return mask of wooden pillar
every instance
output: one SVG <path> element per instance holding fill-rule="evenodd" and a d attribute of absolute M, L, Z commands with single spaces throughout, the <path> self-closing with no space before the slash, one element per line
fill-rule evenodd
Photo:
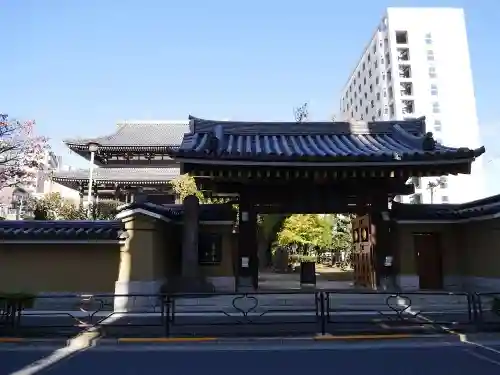
<path fill-rule="evenodd" d="M 363 229 L 368 220 L 367 215 L 369 211 L 368 203 L 369 201 L 369 197 L 364 195 L 359 195 L 356 200 L 357 202 L 355 211 L 356 217 L 352 222 L 353 238 L 356 231 L 357 242 L 353 244 L 352 264 L 353 266 L 354 285 L 357 287 L 367 287 L 367 276 L 369 271 L 367 268 L 367 255 L 371 251 L 369 242 L 363 240 L 362 235 Z"/>
<path fill-rule="evenodd" d="M 239 231 L 238 258 L 237 271 L 238 269 L 238 287 L 252 287 L 256 289 L 258 286 L 258 260 L 257 229 L 257 217 L 255 207 L 249 198 L 248 194 L 244 193 L 240 193 Z"/>
<path fill-rule="evenodd" d="M 196 279 L 198 276 L 198 249 L 199 227 L 199 199 L 194 195 L 189 195 L 184 199 L 183 204 L 184 209 L 183 224 L 182 260 L 182 277 L 188 279 Z"/>
<path fill-rule="evenodd" d="M 381 194 L 373 198 L 370 216 L 371 216 L 372 227 L 373 247 L 374 259 L 373 259 L 376 275 L 376 282 L 377 286 L 381 286 L 381 280 L 389 276 L 393 267 L 386 267 L 386 261 L 390 256 L 394 260 L 393 250 L 391 246 L 389 212 L 387 194 Z"/>
<path fill-rule="evenodd" d="M 79 186 L 79 196 L 80 200 L 79 203 L 80 207 L 82 207 L 84 202 L 83 200 L 84 198 L 84 194 L 85 186 L 82 182 Z"/>

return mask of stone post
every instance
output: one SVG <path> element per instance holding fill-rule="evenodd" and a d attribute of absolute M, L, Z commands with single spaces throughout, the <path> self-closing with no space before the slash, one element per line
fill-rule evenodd
<path fill-rule="evenodd" d="M 157 304 L 158 300 L 155 295 L 159 293 L 160 288 L 164 281 L 162 269 L 158 264 L 161 260 L 160 252 L 165 250 L 159 241 L 157 220 L 153 218 L 140 214 L 136 214 L 124 219 L 128 238 L 121 247 L 120 252 L 120 258 L 118 270 L 118 278 L 115 284 L 115 294 L 114 307 L 115 312 L 136 311 L 149 311 Z M 136 294 L 136 296 L 128 296 L 126 295 Z"/>

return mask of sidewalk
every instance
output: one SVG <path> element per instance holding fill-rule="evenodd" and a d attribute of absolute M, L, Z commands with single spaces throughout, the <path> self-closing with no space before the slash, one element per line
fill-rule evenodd
<path fill-rule="evenodd" d="M 210 297 L 188 297 L 175 299 L 175 313 L 217 313 L 268 312 L 272 310 L 279 312 L 295 312 L 306 311 L 314 312 L 316 308 L 316 295 L 312 292 L 308 294 L 289 294 L 276 292 L 276 294 L 268 294 L 226 295 Z M 325 303 L 331 311 L 401 311 L 410 306 L 413 311 L 468 311 L 469 307 L 466 296 L 448 295 L 413 295 L 402 292 L 396 297 L 389 294 L 360 294 L 330 293 L 328 299 Z M 25 310 L 27 314 L 38 311 L 70 311 L 77 310 L 81 301 L 77 298 L 64 299 L 53 297 L 55 298 L 41 298 L 36 301 L 34 309 Z M 113 311 L 113 297 L 98 298 L 87 306 L 87 311 Z M 160 311 L 160 307 L 156 297 L 129 297 L 139 302 L 142 310 Z"/>

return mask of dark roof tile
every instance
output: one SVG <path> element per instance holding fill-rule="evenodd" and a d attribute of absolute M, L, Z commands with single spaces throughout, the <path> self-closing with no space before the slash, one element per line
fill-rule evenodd
<path fill-rule="evenodd" d="M 95 168 L 93 172 L 93 179 L 97 184 L 102 183 L 118 182 L 133 183 L 163 184 L 179 176 L 180 172 L 180 168 Z M 72 171 L 64 171 L 56 172 L 52 177 L 53 180 L 57 182 L 71 182 L 88 181 L 89 175 L 89 170 L 74 170 Z"/>
<path fill-rule="evenodd" d="M 397 220 L 463 220 L 482 216 L 493 215 L 500 213 L 500 194 L 494 196 L 461 204 L 411 204 L 393 203 L 391 211 L 391 216 Z"/>
<path fill-rule="evenodd" d="M 5 241 L 84 241 L 88 240 L 92 241 L 101 240 L 119 240 L 124 231 L 124 224 L 118 221 L 27 221 L 0 221 L 0 242 Z"/>
<path fill-rule="evenodd" d="M 101 149 L 121 149 L 134 150 L 147 148 L 153 150 L 176 147 L 181 143 L 184 134 L 189 132 L 189 121 L 167 121 L 161 122 L 143 121 L 141 122 L 125 122 L 117 124 L 118 128 L 113 134 L 92 138 L 85 138 L 67 139 L 63 141 L 72 149 L 87 149 L 89 143 L 98 143 Z"/>
<path fill-rule="evenodd" d="M 180 158 L 216 158 L 221 160 L 278 161 L 296 160 L 333 162 L 368 161 L 414 161 L 423 160 L 472 159 L 484 153 L 484 148 L 473 150 L 465 148 L 452 148 L 436 143 L 432 151 L 428 151 L 425 144 L 428 139 L 424 134 L 425 118 L 399 122 L 347 123 L 343 122 L 267 123 L 231 122 L 203 120 L 191 117 L 194 133 L 186 134 L 176 156 Z"/>
<path fill-rule="evenodd" d="M 131 203 L 119 207 L 119 212 L 140 208 L 164 216 L 173 221 L 183 221 L 183 205 L 181 204 L 159 205 L 147 202 L 144 203 Z M 200 204 L 200 214 L 199 221 L 234 221 L 236 218 L 236 213 L 231 204 Z"/>

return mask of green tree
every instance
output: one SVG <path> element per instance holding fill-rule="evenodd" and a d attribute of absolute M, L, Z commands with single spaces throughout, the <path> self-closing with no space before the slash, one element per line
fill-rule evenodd
<path fill-rule="evenodd" d="M 314 249 L 327 250 L 332 244 L 332 235 L 333 225 L 332 221 L 327 215 L 309 214 L 292 215 L 286 218 L 280 231 L 277 236 L 276 245 L 283 247 L 297 246 L 303 252 Z"/>
<path fill-rule="evenodd" d="M 102 201 L 90 206 L 90 210 L 69 200 L 65 199 L 58 193 L 49 193 L 40 198 L 31 198 L 27 204 L 32 212 L 35 220 L 90 220 L 94 219 L 101 220 L 110 220 L 115 218 L 116 214 L 116 208 L 119 203 L 112 201 Z"/>
<path fill-rule="evenodd" d="M 219 204 L 226 203 L 231 199 L 224 197 L 210 197 L 209 195 L 205 194 L 198 189 L 196 182 L 194 177 L 187 174 L 183 174 L 171 181 L 172 188 L 176 196 L 176 202 L 180 204 L 187 196 L 191 195 L 195 195 L 199 200 L 200 204 Z"/>

